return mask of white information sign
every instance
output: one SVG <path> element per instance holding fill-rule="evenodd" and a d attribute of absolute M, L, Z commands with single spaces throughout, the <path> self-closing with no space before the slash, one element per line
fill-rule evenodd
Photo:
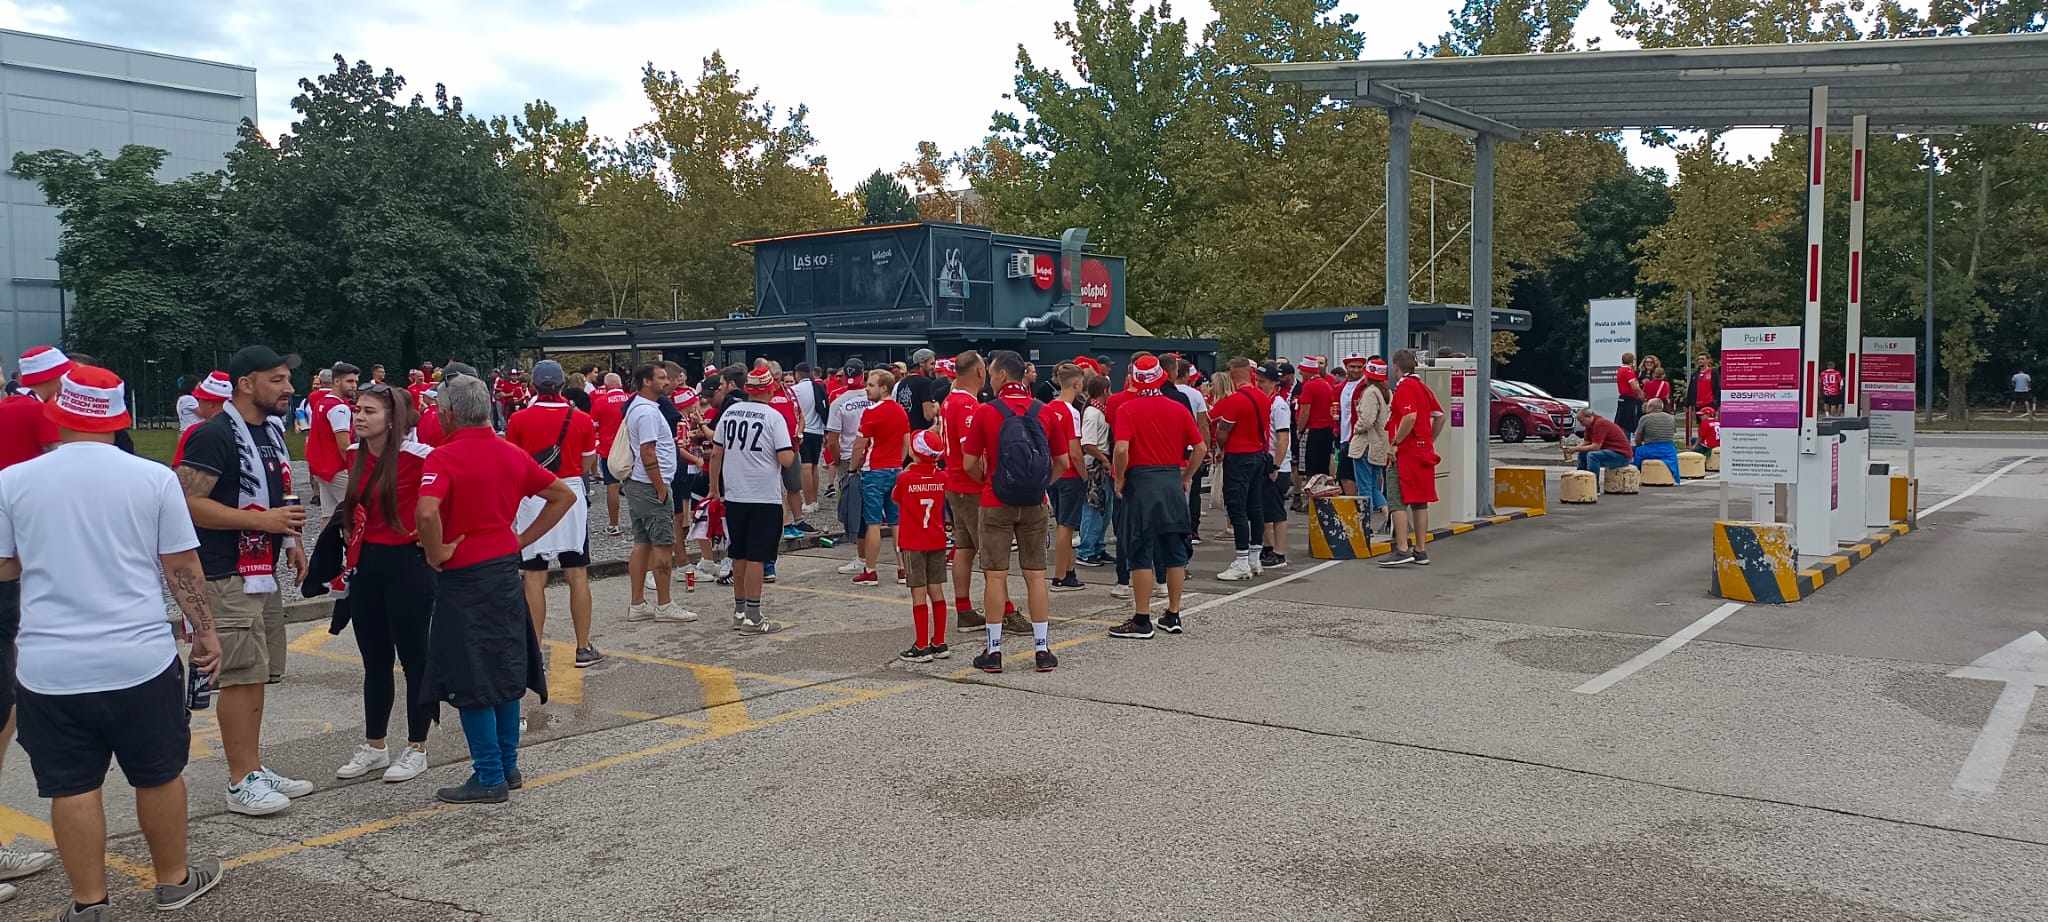
<path fill-rule="evenodd" d="M 1801 327 L 1724 328 L 1722 336 L 1721 379 L 1724 388 L 1720 414 L 1723 477 L 1731 483 L 1761 485 L 1796 482 L 1801 393 L 1799 380 Z"/>
<path fill-rule="evenodd" d="M 1609 419 L 1615 415 L 1618 397 L 1616 374 L 1622 363 L 1622 356 L 1636 352 L 1637 301 L 1633 298 L 1596 299 L 1589 302 L 1588 381 L 1588 399 L 1596 413 Z"/>

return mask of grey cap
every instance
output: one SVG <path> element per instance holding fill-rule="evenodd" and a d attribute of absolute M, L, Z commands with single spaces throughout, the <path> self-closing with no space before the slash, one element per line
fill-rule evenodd
<path fill-rule="evenodd" d="M 934 351 L 928 348 L 921 348 L 914 352 L 910 360 L 912 365 L 922 365 L 935 359 L 936 355 Z"/>
<path fill-rule="evenodd" d="M 450 362 L 442 369 L 444 380 L 449 376 L 460 375 L 467 375 L 473 377 L 481 377 L 477 370 L 469 364 L 460 362 Z"/>
<path fill-rule="evenodd" d="M 565 384 L 565 373 L 561 365 L 556 360 L 542 360 L 534 365 L 530 378 L 531 382 L 535 387 L 560 386 Z"/>

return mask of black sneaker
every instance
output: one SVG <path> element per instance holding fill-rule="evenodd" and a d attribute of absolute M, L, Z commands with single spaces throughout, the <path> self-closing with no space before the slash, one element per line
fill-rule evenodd
<path fill-rule="evenodd" d="M 1262 552 L 1261 563 L 1262 568 L 1285 568 L 1289 565 L 1285 555 L 1269 552 Z"/>
<path fill-rule="evenodd" d="M 1393 550 L 1377 565 L 1383 568 L 1388 568 L 1415 563 L 1416 557 L 1413 551 Z"/>
<path fill-rule="evenodd" d="M 986 673 L 999 674 L 1003 671 L 1002 664 L 1002 655 L 1000 651 L 987 651 L 976 656 L 972 663 L 973 667 Z"/>
<path fill-rule="evenodd" d="M 793 525 L 797 530 L 808 535 L 814 535 L 818 533 L 818 528 L 807 521 L 800 520 Z"/>
<path fill-rule="evenodd" d="M 970 609 L 963 611 L 958 611 L 956 615 L 956 627 L 960 629 L 983 627 L 986 623 L 984 616 L 977 610 Z"/>
<path fill-rule="evenodd" d="M 437 790 L 435 796 L 441 802 L 451 804 L 504 803 L 509 800 L 508 788 L 507 784 L 487 785 L 480 784 L 474 775 L 463 784 Z"/>
<path fill-rule="evenodd" d="M 506 772 L 506 786 L 508 790 L 516 791 L 523 789 L 524 786 L 522 773 L 518 769 L 513 769 Z"/>
<path fill-rule="evenodd" d="M 1029 636 L 1034 634 L 1034 629 L 1029 618 L 1020 611 L 1013 611 L 1005 614 L 1002 621 L 1004 632 L 1020 636 Z"/>
<path fill-rule="evenodd" d="M 950 658 L 950 650 L 948 645 L 944 643 L 936 643 L 926 648 L 926 652 L 928 652 L 933 659 L 945 659 Z"/>
<path fill-rule="evenodd" d="M 1066 592 L 1083 590 L 1087 587 L 1078 577 L 1076 573 L 1070 571 L 1065 577 L 1050 581 L 1050 592 Z"/>
<path fill-rule="evenodd" d="M 1048 649 L 1035 651 L 1035 670 L 1041 673 L 1053 671 L 1058 666 L 1058 658 Z"/>
<path fill-rule="evenodd" d="M 1150 619 L 1143 615 L 1135 615 L 1122 624 L 1109 630 L 1109 636 L 1113 638 L 1130 639 L 1151 639 L 1154 635 L 1154 630 Z"/>
<path fill-rule="evenodd" d="M 1180 634 L 1184 632 L 1181 616 L 1178 612 L 1167 612 L 1157 619 L 1158 628 L 1170 634 Z"/>
<path fill-rule="evenodd" d="M 575 651 L 575 660 L 574 664 L 576 668 L 587 668 L 604 660 L 605 656 L 593 646 L 580 648 Z"/>
<path fill-rule="evenodd" d="M 1108 566 L 1111 562 L 1108 558 L 1097 556 L 1084 556 L 1076 558 L 1075 563 L 1080 566 L 1091 567 L 1090 568 Z"/>
<path fill-rule="evenodd" d="M 932 661 L 932 652 L 922 647 L 913 647 L 900 653 L 896 654 L 896 658 L 908 663 L 928 663 Z"/>
<path fill-rule="evenodd" d="M 1413 562 L 1417 565 L 1422 566 L 1426 566 L 1431 563 L 1426 551 L 1418 551 L 1413 554 Z"/>

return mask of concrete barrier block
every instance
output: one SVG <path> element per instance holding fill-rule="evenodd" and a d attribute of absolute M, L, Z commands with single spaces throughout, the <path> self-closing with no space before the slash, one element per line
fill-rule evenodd
<path fill-rule="evenodd" d="M 1598 478 L 1589 471 L 1571 471 L 1562 475 L 1560 493 L 1561 502 L 1569 504 L 1591 504 L 1598 502 L 1599 486 Z"/>
<path fill-rule="evenodd" d="M 1611 494 L 1639 494 L 1642 482 L 1640 470 L 1633 466 L 1624 466 L 1605 469 L 1602 481 L 1603 492 Z"/>
<path fill-rule="evenodd" d="M 1363 559 L 1371 556 L 1371 537 L 1368 527 L 1370 509 L 1366 498 L 1355 496 L 1336 496 L 1311 499 L 1310 511 L 1309 548 L 1311 557 L 1321 560 Z"/>
<path fill-rule="evenodd" d="M 1790 526 L 1774 523 L 1718 521 L 1714 523 L 1713 545 L 1714 567 L 1711 590 L 1720 597 L 1741 602 L 1777 604 L 1797 601 L 1802 597 Z"/>
<path fill-rule="evenodd" d="M 1525 508 L 1535 513 L 1547 509 L 1546 470 L 1541 467 L 1504 466 L 1494 468 L 1494 488 L 1493 505 L 1497 510 L 1512 507 Z"/>
<path fill-rule="evenodd" d="M 1672 472 L 1661 459 L 1649 459 L 1642 462 L 1640 469 L 1639 480 L 1641 486 L 1668 487 L 1677 486 L 1677 481 Z"/>
<path fill-rule="evenodd" d="M 1710 451 L 1706 460 L 1706 470 L 1712 472 L 1719 472 L 1721 469 L 1721 462 L 1722 454 L 1720 446 L 1715 446 Z"/>
<path fill-rule="evenodd" d="M 1680 477 L 1687 479 L 1699 479 L 1705 476 L 1707 469 L 1707 457 L 1696 452 L 1680 452 L 1678 456 Z"/>

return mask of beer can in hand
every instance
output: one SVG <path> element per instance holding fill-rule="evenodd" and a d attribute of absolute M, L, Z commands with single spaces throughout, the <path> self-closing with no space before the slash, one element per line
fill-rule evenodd
<path fill-rule="evenodd" d="M 188 665 L 188 710 L 203 710 L 209 708 L 212 692 L 212 681 L 206 674 L 194 667 Z"/>

